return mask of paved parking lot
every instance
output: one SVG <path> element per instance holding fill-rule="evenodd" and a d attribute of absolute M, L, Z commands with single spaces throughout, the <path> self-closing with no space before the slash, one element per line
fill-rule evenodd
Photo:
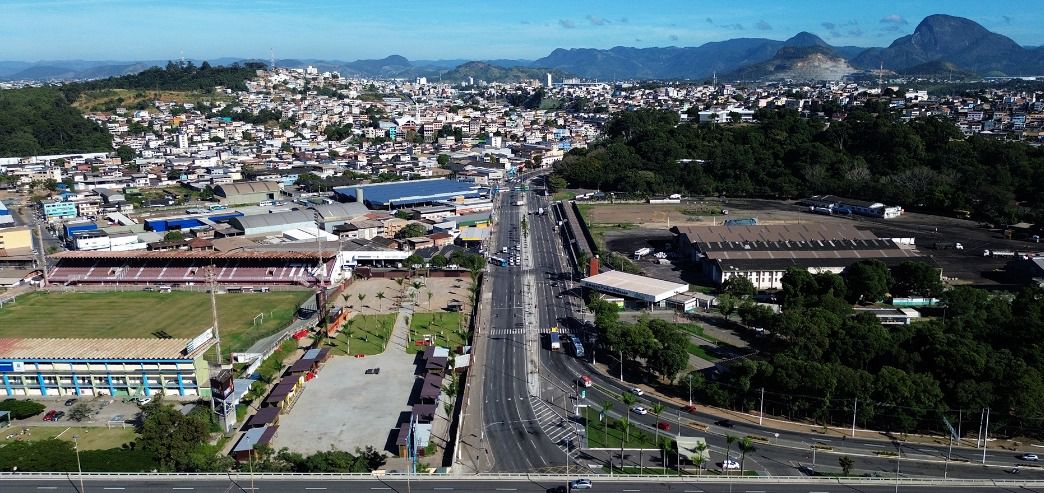
<path fill-rule="evenodd" d="M 383 354 L 361 358 L 344 356 L 332 358 L 312 381 L 306 383 L 304 392 L 291 411 L 280 418 L 280 426 L 273 443 L 275 450 L 284 447 L 306 454 L 333 449 L 349 451 L 369 445 L 394 454 L 394 435 L 403 414 L 409 412 L 408 400 L 416 381 L 414 357 L 398 351 L 388 351 Z M 380 375 L 366 375 L 364 370 L 377 367 L 381 368 Z"/>

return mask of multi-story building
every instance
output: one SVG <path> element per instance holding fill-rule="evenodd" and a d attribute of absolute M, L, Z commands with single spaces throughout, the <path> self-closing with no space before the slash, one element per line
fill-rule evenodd
<path fill-rule="evenodd" d="M 49 220 L 54 219 L 60 219 L 77 217 L 77 204 L 73 202 L 57 201 L 46 201 L 41 203 L 45 217 Z"/>

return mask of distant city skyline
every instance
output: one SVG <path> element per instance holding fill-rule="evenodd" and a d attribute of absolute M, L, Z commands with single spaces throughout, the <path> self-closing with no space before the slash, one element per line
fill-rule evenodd
<path fill-rule="evenodd" d="M 939 13 L 966 17 L 1025 46 L 1044 45 L 1044 30 L 1039 28 L 1044 17 L 1038 1 L 1006 0 L 1003 11 L 991 3 L 971 0 L 856 2 L 750 0 L 743 2 L 665 0 L 640 8 L 625 0 L 586 1 L 565 3 L 546 0 L 507 3 L 497 1 L 425 2 L 245 0 L 182 1 L 74 0 L 13 0 L 2 3 L 6 23 L 0 38 L 0 60 L 125 60 L 248 58 L 305 58 L 349 60 L 401 55 L 411 59 L 456 59 L 541 58 L 556 48 L 583 48 L 691 46 L 733 38 L 754 37 L 782 40 L 802 31 L 812 32 L 833 45 L 886 46 L 896 38 L 910 33 L 925 16 Z"/>

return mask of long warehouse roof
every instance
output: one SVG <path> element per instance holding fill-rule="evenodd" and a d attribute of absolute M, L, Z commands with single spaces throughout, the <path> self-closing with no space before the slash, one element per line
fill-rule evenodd
<path fill-rule="evenodd" d="M 674 295 L 688 291 L 688 284 L 677 283 L 618 271 L 607 271 L 581 280 L 582 285 L 601 291 L 618 294 L 650 302 L 660 302 Z"/>

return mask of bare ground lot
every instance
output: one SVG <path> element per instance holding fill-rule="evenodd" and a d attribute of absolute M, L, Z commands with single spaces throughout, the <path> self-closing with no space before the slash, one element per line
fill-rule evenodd
<path fill-rule="evenodd" d="M 471 281 L 468 276 L 459 278 L 450 278 L 436 277 L 407 279 L 401 287 L 392 279 L 376 278 L 354 281 L 335 302 L 339 306 L 345 306 L 362 314 L 392 313 L 398 311 L 400 298 L 409 299 L 409 293 L 414 291 L 412 283 L 416 281 L 423 283 L 415 297 L 418 304 L 417 311 L 429 311 L 429 303 L 428 292 L 432 294 L 430 301 L 430 311 L 444 311 L 450 302 L 464 302 L 468 300 Z M 377 293 L 383 293 L 386 298 L 380 301 L 377 297 Z M 361 294 L 365 297 L 361 300 L 357 297 Z"/>
<path fill-rule="evenodd" d="M 757 217 L 761 224 L 774 224 L 808 222 L 848 222 L 886 238 L 914 237 L 918 250 L 924 255 L 930 256 L 942 267 L 944 277 L 957 278 L 956 283 L 971 283 L 985 285 L 1001 285 L 1006 281 L 999 271 L 1004 268 L 1007 260 L 983 256 L 983 249 L 1033 250 L 1044 249 L 1040 244 L 1004 239 L 999 231 L 982 228 L 974 221 L 909 212 L 900 217 L 888 220 L 859 217 L 848 218 L 813 215 L 806 212 L 804 207 L 789 202 L 755 199 L 730 199 L 719 207 L 730 209 L 729 218 Z M 633 224 L 639 227 L 605 231 L 604 236 L 607 248 L 630 256 L 637 249 L 648 246 L 660 250 L 673 236 L 666 230 L 665 218 L 670 214 L 672 226 L 683 224 L 719 224 L 725 216 L 690 218 L 683 223 L 680 211 L 689 208 L 689 204 L 602 204 L 590 206 L 584 217 L 602 224 Z M 649 276 L 683 282 L 696 282 L 693 275 L 676 265 L 656 265 L 643 261 L 638 264 Z M 957 241 L 963 244 L 965 250 L 937 250 L 931 247 L 938 241 Z"/>
<path fill-rule="evenodd" d="M 308 382 L 301 396 L 290 412 L 280 418 L 280 427 L 274 439 L 274 450 L 284 447 L 306 454 L 328 450 L 352 450 L 370 445 L 394 454 L 394 434 L 404 414 L 410 411 L 409 398 L 417 382 L 414 355 L 396 351 L 387 351 L 379 355 L 357 358 L 342 356 L 332 358 L 313 381 Z M 379 375 L 367 375 L 364 370 L 380 367 Z"/>

